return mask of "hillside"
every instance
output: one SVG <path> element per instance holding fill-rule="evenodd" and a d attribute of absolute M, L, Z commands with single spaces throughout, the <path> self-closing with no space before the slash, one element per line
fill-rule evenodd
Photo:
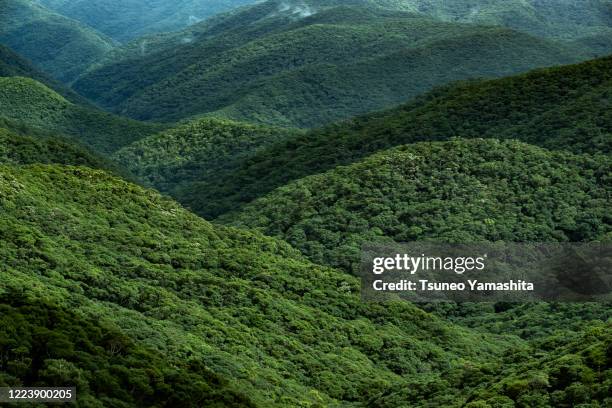
<path fill-rule="evenodd" d="M 529 349 L 529 345 L 512 336 L 493 336 L 451 325 L 404 302 L 381 305 L 360 302 L 358 281 L 342 272 L 312 264 L 283 242 L 245 231 L 211 225 L 153 191 L 143 189 L 97 170 L 75 167 L 33 165 L 17 167 L 0 166 L 0 263 L 4 271 L 0 291 L 3 325 L 2 355 L 15 363 L 3 367 L 0 385 L 39 382 L 62 385 L 66 378 L 76 380 L 81 404 L 115 405 L 119 399 L 129 406 L 149 405 L 151 401 L 181 401 L 183 406 L 199 406 L 206 401 L 225 401 L 212 406 L 292 406 L 341 403 L 356 405 L 387 394 L 386 389 L 430 377 L 463 379 L 471 367 L 486 367 L 491 374 L 503 369 L 494 356 Z M 477 386 L 451 381 L 436 396 L 463 403 Z M 585 370 L 595 370 L 599 363 L 586 360 L 574 363 Z M 600 369 L 588 387 L 594 390 L 606 373 Z M 496 381 L 494 373 L 485 380 Z"/>
<path fill-rule="evenodd" d="M 45 85 L 72 102 L 85 105 L 90 104 L 87 100 L 79 95 L 56 80 L 50 77 L 36 68 L 28 61 L 7 47 L 0 44 L 0 77 L 13 77 L 15 76 L 31 78 Z"/>
<path fill-rule="evenodd" d="M 0 43 L 4 43 L 21 55 L 29 59 L 40 69 L 66 84 L 72 81 L 96 60 L 100 58 L 114 46 L 112 40 L 98 33 L 89 27 L 68 18 L 55 13 L 31 1 L 25 0 L 0 0 Z"/>
<path fill-rule="evenodd" d="M 251 2 L 251 0 L 180 0 L 176 1 L 156 0 L 61 0 L 37 0 L 42 4 L 58 13 L 79 21 L 101 32 L 118 41 L 123 42 L 148 34 L 177 31 L 211 16 Z"/>
<path fill-rule="evenodd" d="M 312 15 L 340 5 L 377 7 L 395 11 L 404 11 L 426 15 L 441 21 L 501 26 L 525 32 L 536 36 L 563 40 L 580 41 L 590 37 L 601 36 L 609 39 L 612 34 L 612 16 L 610 0 L 590 0 L 586 1 L 562 0 L 398 0 L 272 0 L 262 7 L 275 7 L 276 14 L 290 15 L 296 18 Z M 164 24 L 176 19 L 176 9 L 192 9 L 192 22 L 204 14 L 211 15 L 208 9 L 219 11 L 223 8 L 228 9 L 239 4 L 255 3 L 253 8 L 261 8 L 264 2 L 244 1 L 225 1 L 221 8 L 218 0 L 202 4 L 192 0 L 181 0 L 170 6 L 154 2 L 147 15 L 133 22 L 136 26 L 153 14 L 162 10 L 170 17 L 161 19 Z M 100 0 L 96 0 L 85 6 L 82 0 L 70 2 L 63 0 L 39 0 L 51 7 L 61 10 L 69 16 L 90 16 L 86 23 L 99 29 L 94 9 Z M 120 10 L 131 17 L 130 9 L 135 7 L 143 0 L 132 0 L 119 5 L 114 3 L 106 6 L 105 11 L 112 15 Z M 176 25 L 176 29 L 187 24 L 188 16 L 181 10 L 183 21 Z M 607 44 L 606 50 L 600 49 L 603 54 L 612 52 L 612 46 Z M 117 21 L 123 22 L 127 19 L 125 15 L 117 15 Z"/>
<path fill-rule="evenodd" d="M 567 338 L 562 334 L 549 338 L 541 344 L 548 351 L 542 354 L 535 348 L 504 356 L 503 362 L 505 369 L 495 372 L 498 376 L 494 381 L 489 381 L 491 372 L 489 366 L 472 367 L 460 380 L 453 379 L 462 386 L 480 385 L 463 406 L 471 408 L 484 407 L 562 407 L 567 408 L 581 406 L 608 404 L 610 391 L 608 383 L 600 383 L 592 387 L 584 386 L 583 382 L 588 383 L 590 377 L 601 370 L 609 372 L 610 363 L 609 346 L 612 341 L 611 324 L 596 323 L 585 327 L 584 332 Z M 454 399 L 444 398 L 449 379 L 437 377 L 426 377 L 407 386 L 403 384 L 394 386 L 384 394 L 370 401 L 370 405 L 383 408 L 408 407 L 444 407 L 459 406 Z"/>
<path fill-rule="evenodd" d="M 123 175 L 128 173 L 119 169 L 117 165 L 106 159 L 99 156 L 71 140 L 56 136 L 36 134 L 34 130 L 26 129 L 0 118 L 0 164 L 26 165 L 39 163 L 46 164 L 80 165 L 92 168 L 105 169 Z"/>
<path fill-rule="evenodd" d="M 465 22 L 480 24 L 504 26 L 529 33 L 537 36 L 569 40 L 580 41 L 592 36 L 602 36 L 608 39 L 612 39 L 612 3 L 608 0 L 592 0 L 586 1 L 564 0 L 449 0 L 442 1 L 433 0 L 404 0 L 399 2 L 404 9 L 415 12 L 423 13 L 444 21 Z M 599 50 L 603 55 L 612 52 L 612 45 L 608 44 Z"/>
<path fill-rule="evenodd" d="M 363 244 L 404 242 L 505 243 L 612 243 L 612 56 L 561 66 L 612 52 L 612 0 L 0 0 L 0 387 L 76 387 L 76 408 L 612 408 L 612 304 L 603 302 L 408 302 L 392 296 L 381 302 L 371 299 L 358 275 Z M 582 283 L 580 272 L 606 274 L 608 266 L 569 250 L 565 258 L 535 271 L 546 278 L 556 270 L 577 286 L 604 292 L 609 278 Z M 487 266 L 503 263 L 486 251 Z M 515 254 L 519 262 L 533 259 L 527 251 Z M 429 278 L 414 265 L 415 280 Z M 25 406 L 45 406 L 53 403 L 25 402 Z"/>
<path fill-rule="evenodd" d="M 562 149 L 580 153 L 610 153 L 612 140 L 611 116 L 612 68 L 612 56 L 576 65 L 534 71 L 527 74 L 497 80 L 468 82 L 438 89 L 397 108 L 329 126 L 262 149 L 242 164 L 238 170 L 217 174 L 216 179 L 204 179 L 191 190 L 178 197 L 181 202 L 207 218 L 213 218 L 293 180 L 352 163 L 371 154 L 391 147 L 420 141 L 443 140 L 454 137 L 516 139 L 551 149 Z"/>
<path fill-rule="evenodd" d="M 172 121 L 205 113 L 232 119 L 292 127 L 310 127 L 400 103 L 435 86 L 466 78 L 504 76 L 542 66 L 574 62 L 586 58 L 582 50 L 503 28 L 440 22 L 410 13 L 373 8 L 341 7 L 326 8 L 314 14 L 305 16 L 281 10 L 276 2 L 266 2 L 203 23 L 183 33 L 135 43 L 83 76 L 74 86 L 77 91 L 107 108 L 135 119 Z"/>
<path fill-rule="evenodd" d="M 113 158 L 131 171 L 144 183 L 172 196 L 177 197 L 194 189 L 194 185 L 206 180 L 215 180 L 219 174 L 236 170 L 240 165 L 265 147 L 296 136 L 298 131 L 254 125 L 218 119 L 202 118 L 176 127 L 133 143 L 115 153 Z"/>
<path fill-rule="evenodd" d="M 27 126 L 72 137 L 92 148 L 103 153 L 110 153 L 130 143 L 152 134 L 162 129 L 159 125 L 141 123 L 102 112 L 90 107 L 74 104 L 48 87 L 30 78 L 16 77 L 0 77 L 0 118 L 5 118 L 22 123 Z"/>
<path fill-rule="evenodd" d="M 379 153 L 349 166 L 342 166 L 328 172 L 304 178 L 282 187 L 247 205 L 239 212 L 224 215 L 219 219 L 241 227 L 256 228 L 268 235 L 279 237 L 299 249 L 315 262 L 357 272 L 362 243 L 383 239 L 406 242 L 434 239 L 449 242 L 474 242 L 479 240 L 521 242 L 590 241 L 612 236 L 612 221 L 607 210 L 612 186 L 609 171 L 612 165 L 612 159 L 607 155 L 591 156 L 549 151 L 515 141 L 472 139 L 407 145 Z"/>

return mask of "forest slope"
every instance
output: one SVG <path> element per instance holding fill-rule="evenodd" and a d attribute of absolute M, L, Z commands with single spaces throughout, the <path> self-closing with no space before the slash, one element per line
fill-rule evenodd
<path fill-rule="evenodd" d="M 57 79 L 65 83 L 71 82 L 94 62 L 114 47 L 112 40 L 90 28 L 78 22 L 53 12 L 32 1 L 26 0 L 0 0 L 0 41 L 30 60 L 40 69 Z"/>
<path fill-rule="evenodd" d="M 205 113 L 240 120 L 295 127 L 310 127 L 399 103 L 435 86 L 455 80 L 484 76 L 504 76 L 537 67 L 574 62 L 587 57 L 583 50 L 503 28 L 440 22 L 410 13 L 352 6 L 328 8 L 304 17 L 279 10 L 275 2 L 267 2 L 204 23 L 158 42 L 145 40 L 129 46 L 130 52 L 93 69 L 76 82 L 74 89 L 105 107 L 137 119 L 161 119 L 170 121 Z M 157 44 L 160 50 L 146 51 Z"/>
<path fill-rule="evenodd" d="M 262 406 L 291 406 L 341 403 L 358 404 L 385 393 L 386 388 L 426 375 L 436 377 L 450 370 L 457 374 L 456 382 L 434 396 L 448 402 L 465 401 L 473 386 L 461 386 L 459 377 L 469 361 L 479 367 L 510 348 L 523 351 L 528 346 L 512 336 L 494 336 L 453 326 L 406 303 L 379 305 L 360 302 L 358 280 L 342 272 L 314 265 L 285 243 L 249 232 L 212 225 L 187 212 L 168 199 L 100 171 L 79 167 L 33 165 L 16 167 L 0 165 L 0 264 L 3 271 L 0 293 L 3 313 L 17 317 L 2 324 L 2 332 L 11 332 L 0 345 L 3 357 L 15 363 L 2 366 L 1 385 L 35 381 L 58 385 L 65 378 L 77 379 L 80 401 L 108 405 L 119 399 L 140 406 L 158 395 L 171 399 L 167 386 L 180 384 L 176 397 L 184 402 L 219 399 L 224 384 L 229 388 L 223 394 L 237 405 L 248 406 L 249 400 Z M 18 325 L 34 309 L 37 319 Z M 37 364 L 19 364 L 31 357 Z M 84 331 L 80 322 L 93 330 Z"/>
<path fill-rule="evenodd" d="M 74 140 L 69 140 L 63 137 L 51 135 L 46 132 L 40 132 L 17 123 L 0 118 L 0 163 L 19 165 L 40 163 L 47 164 L 81 165 L 93 168 L 109 170 L 117 174 L 128 174 L 124 171 L 120 170 L 115 163 L 98 155 L 86 148 L 77 144 Z"/>
<path fill-rule="evenodd" d="M 444 21 L 449 21 L 502 26 L 526 32 L 539 37 L 544 37 L 581 42 L 587 42 L 589 38 L 597 37 L 608 40 L 612 39 L 612 2 L 608 0 L 572 1 L 542 0 L 404 0 L 399 3 L 405 10 L 422 13 Z M 612 52 L 612 43 L 602 43 L 594 50 L 604 55 Z"/>
<path fill-rule="evenodd" d="M 193 184 L 193 188 L 178 197 L 181 202 L 208 218 L 213 218 L 290 181 L 348 164 L 381 150 L 391 147 L 420 141 L 443 140 L 454 137 L 516 139 L 547 148 L 581 152 L 610 154 L 612 145 L 612 56 L 580 64 L 534 71 L 527 74 L 497 80 L 462 83 L 438 89 L 398 108 L 342 122 L 266 147 L 242 164 L 238 170 L 218 175 L 216 179 L 205 178 Z"/>
<path fill-rule="evenodd" d="M 42 4 L 59 13 L 88 25 L 118 41 L 123 42 L 148 34 L 176 31 L 213 15 L 251 2 L 251 0 L 176 0 L 172 1 L 160 0 L 39 0 Z"/>
<path fill-rule="evenodd" d="M 31 78 L 47 86 L 70 101 L 74 103 L 85 105 L 90 104 L 87 100 L 70 89 L 33 66 L 31 63 L 4 45 L 0 44 L 0 77 L 13 77 L 15 76 Z"/>
<path fill-rule="evenodd" d="M 612 221 L 608 210 L 612 184 L 609 172 L 612 162 L 610 155 L 575 155 L 565 152 L 552 152 L 516 141 L 500 141 L 492 139 L 473 139 L 442 142 L 426 142 L 403 146 L 376 154 L 362 161 L 290 183 L 247 205 L 238 213 L 225 214 L 220 220 L 242 227 L 256 228 L 267 234 L 285 240 L 317 262 L 357 272 L 362 244 L 379 240 L 408 242 L 431 239 L 461 243 L 483 240 L 516 242 L 589 241 L 612 238 Z"/>
<path fill-rule="evenodd" d="M 102 153 L 110 153 L 121 147 L 158 131 L 164 128 L 158 125 L 142 123 L 103 112 L 91 107 L 78 105 L 69 101 L 48 87 L 30 78 L 18 77 L 0 77 L 0 116 L 15 121 L 21 122 L 27 126 L 53 132 L 72 137 L 84 144 Z"/>
<path fill-rule="evenodd" d="M 191 191 L 194 183 L 207 179 L 216 179 L 220 174 L 234 171 L 260 150 L 275 143 L 295 137 L 300 131 L 262 126 L 211 118 L 202 118 L 176 127 L 133 143 L 115 153 L 113 158 L 131 171 L 144 183 L 172 196 L 179 197 L 186 191 Z"/>

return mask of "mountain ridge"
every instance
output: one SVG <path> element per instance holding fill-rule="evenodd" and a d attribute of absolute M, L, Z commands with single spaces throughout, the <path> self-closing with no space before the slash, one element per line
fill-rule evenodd
<path fill-rule="evenodd" d="M 84 98 L 62 84 L 58 81 L 50 77 L 33 66 L 32 63 L 10 49 L 10 48 L 0 44 L 0 77 L 26 77 L 34 79 L 39 82 L 44 84 L 72 102 L 83 105 L 92 104 Z"/>
<path fill-rule="evenodd" d="M 205 19 L 213 15 L 242 5 L 249 4 L 252 0 L 182 0 L 170 2 L 164 1 L 122 0 L 37 0 L 43 5 L 61 14 L 84 23 L 113 38 L 117 41 L 124 42 L 149 34 L 176 31 Z"/>
<path fill-rule="evenodd" d="M 77 91 L 108 109 L 136 119 L 174 121 L 204 114 L 242 121 L 307 128 L 397 104 L 435 86 L 456 80 L 482 76 L 504 76 L 542 66 L 575 62 L 581 59 L 583 51 L 505 28 L 441 22 L 410 13 L 398 13 L 376 8 L 332 8 L 298 19 L 283 15 L 268 16 L 275 3 L 263 3 L 219 18 L 188 30 L 204 30 L 196 34 L 189 34 L 190 42 L 183 43 L 180 34 L 157 51 L 138 58 L 138 44 L 129 45 L 129 52 L 115 63 L 107 62 L 92 69 L 74 84 Z M 459 54 L 464 57 L 465 65 L 454 64 Z M 172 47 L 167 46 L 173 41 L 179 41 Z"/>
<path fill-rule="evenodd" d="M 476 242 L 480 240 L 499 242 L 599 241 L 612 237 L 612 221 L 606 214 L 607 198 L 612 191 L 612 183 L 606 172 L 612 165 L 611 157 L 603 155 L 575 155 L 565 152 L 553 152 L 513 140 L 501 141 L 494 139 L 456 139 L 442 142 L 420 142 L 383 151 L 352 164 L 300 179 L 279 188 L 232 213 L 225 214 L 216 221 L 244 228 L 256 229 L 266 234 L 285 240 L 303 252 L 314 262 L 333 266 L 358 274 L 362 244 L 381 241 L 412 242 L 432 240 L 455 243 Z"/>
<path fill-rule="evenodd" d="M 26 299 L 48 299 L 86 319 L 95 317 L 123 332 L 128 342 L 162 354 L 168 365 L 202 367 L 228 379 L 258 406 L 309 404 L 358 403 L 383 392 L 386 387 L 420 371 L 443 372 L 453 360 L 461 371 L 461 362 L 473 357 L 475 362 L 513 347 L 523 348 L 520 341 L 514 337 L 492 336 L 449 325 L 405 302 L 387 306 L 362 303 L 358 294 L 358 281 L 342 272 L 312 264 L 286 243 L 255 233 L 210 224 L 153 191 L 129 183 L 101 171 L 81 167 L 32 165 L 15 167 L 0 166 L 0 205 L 4 215 L 0 220 L 0 256 L 5 273 L 1 293 L 27 294 Z M 82 369 L 80 398 L 98 399 L 117 398 L 122 387 L 94 374 L 81 361 L 83 355 L 66 348 L 49 347 L 49 357 L 38 374 L 57 379 L 54 367 L 63 361 L 72 373 Z M 139 391 L 133 397 L 159 389 L 147 372 L 132 386 Z M 27 352 L 10 343 L 8 352 L 12 354 Z M 471 353 L 468 346 L 478 340 L 479 353 Z M 19 380 L 21 371 L 11 369 L 8 374 Z M 191 398 L 194 391 L 185 391 L 184 398 Z M 108 342 L 102 350 L 112 350 Z"/>
<path fill-rule="evenodd" d="M 109 153 L 134 141 L 163 129 L 160 125 L 142 123 L 113 115 L 96 109 L 90 106 L 84 106 L 73 103 L 46 86 L 32 78 L 20 77 L 0 77 L 0 116 L 14 121 L 21 122 L 28 126 L 49 132 L 54 132 L 71 137 L 102 153 Z"/>
<path fill-rule="evenodd" d="M 340 165 L 348 165 L 378 151 L 400 145 L 423 141 L 445 140 L 454 137 L 473 138 L 477 137 L 519 139 L 532 144 L 556 150 L 564 149 L 579 153 L 609 153 L 611 148 L 610 93 L 612 56 L 579 64 L 538 70 L 517 76 L 487 81 L 470 81 L 439 88 L 399 107 L 327 126 L 267 147 L 258 152 L 234 171 L 219 174 L 215 180 L 204 178 L 193 184 L 193 188 L 176 197 L 185 205 L 208 218 L 214 218 L 293 180 L 326 171 Z"/>
<path fill-rule="evenodd" d="M 7 45 L 19 54 L 27 58 L 34 63 L 36 67 L 64 83 L 71 83 L 94 62 L 115 46 L 111 39 L 76 21 L 51 11 L 33 2 L 25 0 L 0 0 L 0 19 L 4 22 L 0 28 L 0 42 Z"/>

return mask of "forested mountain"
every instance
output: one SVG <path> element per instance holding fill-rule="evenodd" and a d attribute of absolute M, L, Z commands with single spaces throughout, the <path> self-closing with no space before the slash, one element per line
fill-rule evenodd
<path fill-rule="evenodd" d="M 194 189 L 194 185 L 208 179 L 216 179 L 218 175 L 237 170 L 242 164 L 262 149 L 275 143 L 295 137 L 301 133 L 295 130 L 282 129 L 209 118 L 202 118 L 176 127 L 145 138 L 120 150 L 113 155 L 114 159 L 128 168 L 146 184 L 173 196 L 181 196 L 188 193 Z"/>
<path fill-rule="evenodd" d="M 86 105 L 90 103 L 87 100 L 49 76 L 36 68 L 28 61 L 7 47 L 0 44 L 0 77 L 13 77 L 15 76 L 31 78 L 46 85 L 48 87 L 72 102 Z"/>
<path fill-rule="evenodd" d="M 533 68 L 580 61 L 611 50 L 611 0 L 31 0 L 0 0 L 0 44 L 0 80 L 0 387 L 77 387 L 77 407 L 405 408 L 600 408 L 612 405 L 612 323 L 609 303 L 453 303 L 365 302 L 360 295 L 361 283 L 355 274 L 363 242 L 609 242 L 612 238 L 610 199 L 612 192 L 612 56 L 495 79 Z M 197 22 L 215 12 L 246 3 L 253 4 Z M 94 103 L 115 113 L 101 112 Z"/>
<path fill-rule="evenodd" d="M 75 382 L 80 405 L 123 406 L 163 405 L 247 407 L 341 405 L 478 407 L 499 404 L 522 407 L 541 406 L 570 407 L 583 402 L 605 402 L 609 392 L 611 326 L 596 319 L 606 317 L 593 308 L 586 319 L 574 314 L 580 323 L 529 341 L 508 334 L 494 335 L 453 325 L 408 303 L 375 304 L 360 301 L 358 280 L 345 273 L 310 263 L 285 243 L 250 232 L 209 224 L 168 199 L 100 171 L 82 167 L 0 165 L 0 264 L 4 270 L 0 298 L 1 353 L 11 364 L 3 365 L 0 386 L 23 384 L 65 385 L 66 381 Z M 548 157 L 544 151 L 514 142 L 499 145 L 497 152 L 505 157 L 507 147 L 526 151 L 525 159 L 540 161 Z M 554 159 L 565 157 L 575 164 L 584 164 L 587 158 L 558 153 L 547 162 L 565 176 L 564 164 L 554 164 Z M 582 173 L 558 188 L 588 180 Z M 480 165 L 483 172 L 514 170 L 512 166 L 488 169 Z M 495 155 L 490 142 L 478 153 Z M 430 145 L 433 149 L 445 147 L 443 143 Z"/>
<path fill-rule="evenodd" d="M 184 189 L 176 197 L 184 204 L 210 219 L 264 194 L 293 180 L 348 164 L 381 150 L 413 142 L 448 139 L 453 137 L 515 139 L 553 149 L 564 149 L 579 153 L 585 152 L 610 154 L 612 141 L 611 93 L 612 89 L 612 56 L 576 65 L 534 71 L 527 74 L 497 80 L 466 82 L 438 89 L 398 108 L 340 123 L 277 143 L 258 151 L 235 171 L 217 173 L 215 178 L 204 177 L 189 190 Z M 150 173 L 149 178 L 157 177 Z"/>
<path fill-rule="evenodd" d="M 41 163 L 46 164 L 80 165 L 93 168 L 110 170 L 118 174 L 127 174 L 116 166 L 113 162 L 98 155 L 86 148 L 77 144 L 74 140 L 39 132 L 35 129 L 27 128 L 23 124 L 10 121 L 0 118 L 0 164 L 7 164 L 20 165 Z"/>
<path fill-rule="evenodd" d="M 182 401 L 187 407 L 220 401 L 216 406 L 293 406 L 339 402 L 357 404 L 386 394 L 386 388 L 419 380 L 424 375 L 433 379 L 452 371 L 458 380 L 433 396 L 451 402 L 463 401 L 477 388 L 460 380 L 465 363 L 501 370 L 494 357 L 511 349 L 524 350 L 529 347 L 514 337 L 493 336 L 453 326 L 404 302 L 385 306 L 360 302 L 357 280 L 344 273 L 309 263 L 285 243 L 249 232 L 213 226 L 152 191 L 146 190 L 99 171 L 86 168 L 36 165 L 16 167 L 0 166 L 0 210 L 0 262 L 3 268 L 2 295 L 2 330 L 12 334 L 1 343 L 3 356 L 25 363 L 9 365 L 0 380 L 2 386 L 21 380 L 61 385 L 68 378 L 76 382 L 81 404 L 115 405 L 120 400 L 131 406 L 149 405 L 153 401 Z M 601 363 L 585 360 L 575 364 L 591 370 Z M 592 378 L 599 385 L 601 373 Z"/>
<path fill-rule="evenodd" d="M 37 67 L 60 81 L 67 83 L 73 80 L 95 61 L 100 58 L 114 46 L 112 40 L 90 28 L 78 22 L 53 12 L 30 0 L 0 0 L 0 43 L 6 44 L 16 52 L 32 61 Z"/>
<path fill-rule="evenodd" d="M 21 77 L 0 77 L 0 117 L 20 122 L 27 126 L 72 137 L 102 153 L 110 153 L 132 142 L 161 130 L 162 126 L 151 124 L 147 124 L 116 116 L 97 110 L 91 107 L 75 104 L 34 79 Z"/>
<path fill-rule="evenodd" d="M 241 120 L 287 126 L 308 127 L 397 104 L 435 86 L 456 80 L 482 76 L 490 77 L 508 75 L 540 66 L 574 62 L 589 55 L 585 50 L 503 28 L 440 22 L 411 13 L 368 7 L 347 6 L 323 8 L 315 13 L 269 1 L 207 21 L 182 33 L 141 40 L 116 53 L 75 83 L 75 90 L 106 107 L 133 118 L 175 120 L 204 113 Z"/>
<path fill-rule="evenodd" d="M 235 172 L 246 162 L 265 148 L 286 140 L 290 140 L 304 133 L 298 130 L 264 126 L 213 118 L 201 118 L 163 131 L 135 142 L 119 150 L 112 155 L 113 159 L 127 169 L 144 184 L 175 197 L 183 198 L 189 197 L 207 180 L 217 180 L 220 175 Z"/>
<path fill-rule="evenodd" d="M 612 2 L 607 0 L 455 0 L 404 0 L 396 1 L 406 10 L 427 14 L 439 20 L 504 26 L 526 32 L 537 36 L 582 42 L 586 42 L 590 39 L 598 38 L 602 40 L 597 51 L 606 54 L 612 52 Z"/>
<path fill-rule="evenodd" d="M 266 234 L 283 239 L 306 254 L 315 262 L 357 272 L 362 244 L 382 240 L 409 242 L 432 239 L 455 243 L 476 242 L 480 240 L 515 242 L 594 241 L 612 237 L 612 220 L 608 211 L 612 182 L 609 171 L 612 167 L 612 158 L 608 155 L 587 156 L 561 152 L 553 152 L 515 141 L 500 141 L 493 139 L 473 139 L 442 142 L 426 142 L 403 146 L 376 154 L 360 162 L 299 180 L 278 189 L 246 206 L 240 212 L 223 215 L 220 220 L 244 227 L 259 229 Z"/>
<path fill-rule="evenodd" d="M 148 34 L 176 31 L 198 22 L 215 14 L 243 5 L 254 2 L 250 0 L 149 0 L 36 0 L 47 7 L 61 14 L 84 23 L 118 41 L 123 42 Z"/>

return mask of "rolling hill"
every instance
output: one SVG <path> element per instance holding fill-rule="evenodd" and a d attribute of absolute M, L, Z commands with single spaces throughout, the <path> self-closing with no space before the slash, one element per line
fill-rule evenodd
<path fill-rule="evenodd" d="M 87 100 L 70 89 L 33 66 L 30 62 L 19 55 L 7 47 L 0 44 L 0 77 L 24 77 L 31 78 L 45 85 L 70 101 L 77 104 L 86 105 L 91 104 Z"/>
<path fill-rule="evenodd" d="M 432 397 L 464 403 L 477 386 L 459 381 L 473 367 L 488 367 L 487 381 L 497 381 L 495 374 L 503 367 L 493 358 L 511 350 L 527 352 L 530 346 L 514 336 L 493 336 L 449 324 L 407 303 L 380 305 L 360 302 L 358 280 L 340 271 L 314 265 L 285 243 L 253 233 L 209 224 L 168 199 L 100 171 L 79 167 L 50 165 L 10 166 L 0 166 L 0 259 L 4 275 L 0 287 L 3 356 L 16 363 L 3 368 L 0 384 L 62 384 L 67 377 L 76 381 L 80 404 L 139 406 L 162 401 L 188 406 L 284 406 L 346 404 L 361 405 L 371 398 L 383 397 L 389 388 L 429 378 L 457 378 Z M 598 365 L 586 359 L 574 364 L 592 372 Z M 591 378 L 595 388 L 605 371 Z"/>
<path fill-rule="evenodd" d="M 440 88 L 400 107 L 328 126 L 272 145 L 258 151 L 235 170 L 217 173 L 215 178 L 202 177 L 174 197 L 208 219 L 214 218 L 291 181 L 355 162 L 376 152 L 400 145 L 422 141 L 445 140 L 453 137 L 514 139 L 551 149 L 562 149 L 580 153 L 610 153 L 612 141 L 611 116 L 612 56 L 576 65 L 539 70 L 513 77 L 487 81 L 473 81 Z"/>
<path fill-rule="evenodd" d="M 95 61 L 100 58 L 114 47 L 113 41 L 89 27 L 51 11 L 32 1 L 24 0 L 0 0 L 0 42 L 8 46 L 21 55 L 32 61 L 35 66 L 55 78 L 65 83 L 73 81 Z"/>
<path fill-rule="evenodd" d="M 358 280 L 341 271 L 313 264 L 284 242 L 252 232 L 210 224 L 185 210 L 169 199 L 101 171 L 82 167 L 51 165 L 10 165 L 0 164 L 0 250 L 0 348 L 3 358 L 0 386 L 65 385 L 68 380 L 76 384 L 79 405 L 136 407 L 150 405 L 232 407 L 355 406 L 474 407 L 504 404 L 511 406 L 573 406 L 587 402 L 604 404 L 609 393 L 611 327 L 597 307 L 560 312 L 567 323 L 548 334 L 545 328 L 558 321 L 557 315 L 523 311 L 481 314 L 478 319 L 490 319 L 504 334 L 488 334 L 480 329 L 459 327 L 407 303 L 376 304 L 360 301 Z M 532 184 L 546 186 L 543 176 L 550 172 L 563 183 L 535 197 L 546 201 L 548 192 L 571 196 L 580 189 L 575 199 L 597 199 L 597 186 L 586 189 L 597 174 L 598 160 L 566 153 L 554 154 L 519 143 L 472 140 L 419 145 L 381 154 L 356 165 L 335 170 L 336 177 L 353 176 L 378 159 L 385 162 L 361 180 L 372 185 L 389 178 L 388 166 L 393 166 L 391 180 L 395 184 L 405 175 L 419 175 L 409 170 L 417 159 L 389 164 L 386 156 L 436 152 L 439 158 L 457 157 L 457 166 L 503 177 L 519 170 L 528 195 Z M 543 326 L 541 335 L 524 339 L 504 333 L 527 319 Z M 514 225 L 526 224 L 547 233 L 549 225 L 545 218 L 526 216 Z M 502 159 L 498 165 L 470 161 L 478 157 Z M 339 179 L 328 178 L 330 184 L 312 193 L 324 195 Z M 522 171 L 532 160 L 540 166 L 537 173 Z M 437 173 L 439 182 L 449 181 L 448 169 Z M 597 210 L 580 216 L 593 215 L 591 226 L 597 226 Z M 572 209 L 567 207 L 563 217 L 571 222 Z M 578 165 L 579 173 L 564 177 Z M 514 223 L 498 225 L 500 232 Z M 517 158 L 505 165 L 511 154 Z M 305 207 L 314 202 L 304 198 Z"/>
<path fill-rule="evenodd" d="M 608 0 L 592 0 L 586 1 L 564 0 L 449 0 L 442 1 L 435 0 L 406 0 L 399 2 L 404 10 L 422 13 L 444 21 L 466 22 L 480 24 L 504 26 L 532 34 L 536 36 L 578 41 L 592 36 L 601 35 L 605 36 L 609 39 L 612 34 L 612 3 Z M 609 43 L 604 51 L 605 54 L 612 52 L 612 47 Z"/>
<path fill-rule="evenodd" d="M 612 323 L 609 303 L 448 303 L 368 302 L 360 297 L 361 283 L 354 274 L 362 243 L 423 240 L 451 242 L 506 241 L 611 241 L 610 197 L 612 192 L 612 57 L 499 79 L 480 79 L 448 84 L 455 79 L 504 75 L 532 67 L 576 60 L 608 47 L 609 1 L 597 0 L 345 0 L 272 0 L 214 17 L 178 32 L 147 36 L 99 56 L 75 86 L 106 106 L 142 119 L 190 120 L 167 126 L 128 119 L 99 110 L 7 48 L 0 50 L 0 387 L 76 386 L 79 407 L 394 408 L 599 408 L 612 403 Z M 37 5 L 42 3 L 126 37 L 184 22 L 196 0 L 154 1 L 0 0 L 0 19 L 18 9 L 28 18 L 9 20 L 8 30 L 33 51 L 56 52 L 61 73 L 77 76 L 85 67 L 65 71 L 79 34 L 105 37 Z M 309 131 L 297 129 L 397 103 L 406 104 Z M 130 182 L 131 173 L 110 162 L 112 158 L 135 174 L 144 186 Z M 213 222 L 204 220 L 162 193 L 170 195 Z M 149 6 L 137 19 L 130 9 Z"/>
<path fill-rule="evenodd" d="M 242 227 L 259 229 L 265 234 L 281 238 L 300 250 L 316 263 L 331 265 L 356 273 L 358 269 L 362 244 L 379 240 L 410 242 L 432 239 L 461 243 L 483 240 L 514 242 L 595 241 L 612 237 L 612 220 L 607 209 L 612 188 L 609 170 L 612 166 L 610 155 L 575 155 L 565 152 L 553 152 L 515 141 L 488 139 L 456 140 L 444 142 L 425 142 L 404 146 L 381 152 L 356 163 L 292 182 L 252 202 L 236 213 L 225 214 L 218 220 Z"/>
<path fill-rule="evenodd" d="M 300 131 L 268 127 L 210 118 L 203 118 L 164 131 L 131 144 L 115 153 L 112 158 L 127 167 L 144 183 L 172 196 L 180 196 L 182 191 L 190 191 L 193 187 L 193 183 L 206 179 L 216 179 L 219 174 L 234 171 L 245 161 L 256 154 L 260 150 L 277 142 L 295 137 Z"/>
<path fill-rule="evenodd" d="M 213 15 L 243 5 L 251 3 L 251 0 L 179 0 L 175 1 L 159 0 L 150 1 L 134 0 L 37 0 L 43 5 L 61 14 L 88 25 L 118 41 L 123 42 L 149 34 L 176 31 L 196 23 Z"/>
<path fill-rule="evenodd" d="M 412 13 L 369 7 L 346 6 L 323 8 L 315 13 L 301 13 L 295 8 L 284 9 L 281 3 L 270 1 L 206 21 L 184 32 L 131 44 L 122 52 L 109 54 L 110 58 L 79 79 L 74 86 L 78 92 L 117 113 L 144 120 L 158 119 L 170 121 L 203 114 L 239 120 L 293 127 L 310 127 L 400 103 L 435 86 L 461 79 L 485 76 L 504 76 L 541 66 L 575 62 L 587 57 L 583 50 L 504 28 L 441 22 Z"/>
<path fill-rule="evenodd" d="M 17 77 L 0 77 L 0 118 L 6 118 L 43 131 L 69 136 L 101 153 L 110 153 L 130 143 L 157 132 L 164 128 L 158 125 L 147 124 L 116 116 L 97 110 L 91 107 L 75 104 L 41 83 L 31 78 Z"/>
<path fill-rule="evenodd" d="M 53 136 L 45 133 L 41 134 L 35 130 L 26 128 L 19 124 L 0 118 L 0 164 L 22 165 L 33 164 L 54 164 L 86 166 L 91 168 L 107 170 L 120 175 L 128 175 L 125 171 L 120 169 L 115 163 L 96 154 L 83 146 L 78 145 L 75 141 L 58 136 Z"/>

